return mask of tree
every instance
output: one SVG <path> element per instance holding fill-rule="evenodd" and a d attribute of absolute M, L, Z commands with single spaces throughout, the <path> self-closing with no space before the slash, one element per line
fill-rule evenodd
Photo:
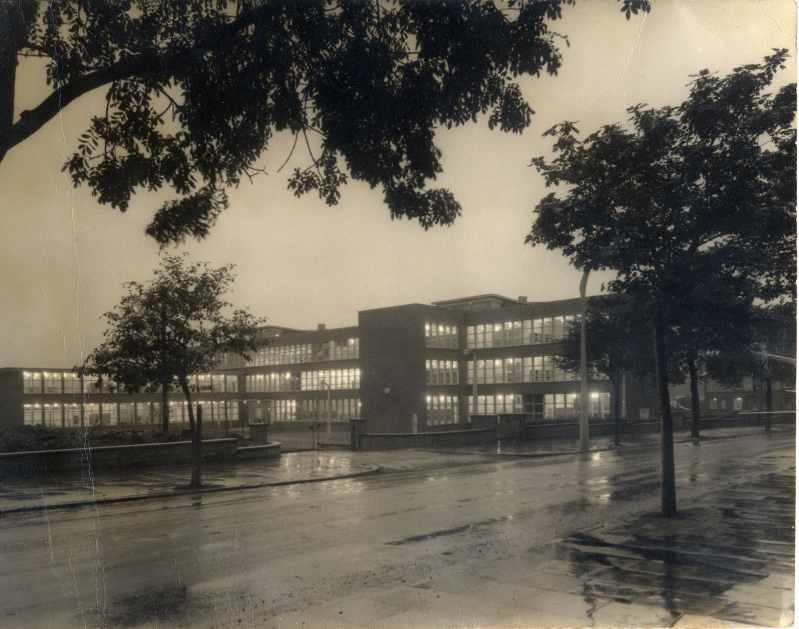
<path fill-rule="evenodd" d="M 746 277 L 730 275 L 723 278 L 715 255 L 700 259 L 706 263 L 701 269 L 695 267 L 695 276 L 682 292 L 672 298 L 673 305 L 677 310 L 673 319 L 680 321 L 675 327 L 671 344 L 673 360 L 687 372 L 690 386 L 691 414 L 691 435 L 694 440 L 699 440 L 701 413 L 699 393 L 700 371 L 715 371 L 719 365 L 719 358 L 751 353 L 753 338 L 752 334 L 756 313 L 754 305 L 754 288 Z"/>
<path fill-rule="evenodd" d="M 796 209 L 796 132 L 793 126 L 796 98 L 795 83 L 771 92 L 772 84 L 788 53 L 779 49 L 761 63 L 738 67 L 724 77 L 703 70 L 691 80 L 689 97 L 678 106 L 652 108 L 641 104 L 630 107 L 628 125 L 610 124 L 581 140 L 575 122 L 562 122 L 545 133 L 555 138 L 553 159 L 535 158 L 532 162 L 549 186 L 561 186 L 560 193 L 548 193 L 536 206 L 537 216 L 526 241 L 562 251 L 578 269 L 615 271 L 616 277 L 607 287 L 644 304 L 652 322 L 662 431 L 663 513 L 668 516 L 676 514 L 672 422 L 667 377 L 669 370 L 667 333 L 686 323 L 687 298 L 708 269 L 714 269 L 715 279 L 733 288 L 739 283 L 754 286 L 754 296 L 769 301 L 792 294 L 795 286 Z"/>
<path fill-rule="evenodd" d="M 773 411 L 772 384 L 773 379 L 793 381 L 795 377 L 795 367 L 779 360 L 769 359 L 764 353 L 796 359 L 796 305 L 794 300 L 789 302 L 754 307 L 748 336 L 750 343 L 746 346 L 711 353 L 706 359 L 706 368 L 709 376 L 723 385 L 734 387 L 739 386 L 744 377 L 750 376 L 755 381 L 759 381 L 764 389 L 764 404 L 767 412 Z M 766 431 L 771 429 L 771 416 L 766 414 Z"/>
<path fill-rule="evenodd" d="M 160 389 L 162 393 L 162 428 L 167 430 L 167 393 L 173 386 L 182 391 L 187 403 L 193 443 L 192 488 L 201 486 L 201 450 L 202 428 L 201 413 L 195 420 L 189 376 L 215 369 L 224 352 L 246 357 L 256 349 L 256 329 L 264 322 L 241 309 L 231 310 L 231 305 L 222 298 L 234 280 L 231 265 L 213 269 L 205 263 L 190 263 L 185 256 L 164 256 L 152 280 L 147 285 L 132 281 L 126 284 L 127 293 L 113 310 L 103 315 L 108 324 L 103 343 L 90 354 L 82 368 L 87 372 L 109 378 L 129 392 Z"/>
<path fill-rule="evenodd" d="M 644 323 L 637 320 L 635 303 L 619 295 L 607 295 L 591 298 L 586 313 L 586 333 L 589 373 L 601 374 L 608 379 L 612 388 L 615 445 L 619 445 L 621 436 L 621 385 L 624 374 L 630 372 L 642 375 L 651 369 L 651 347 Z M 579 372 L 581 365 L 580 341 L 581 337 L 581 328 L 578 322 L 571 325 L 563 342 L 562 348 L 555 359 L 561 369 L 573 372 Z"/>
<path fill-rule="evenodd" d="M 489 127 L 520 134 L 534 114 L 516 81 L 523 75 L 556 74 L 561 64 L 558 37 L 549 27 L 574 0 L 532 0 L 433 2 L 394 0 L 94 0 L 0 0 L 0 162 L 8 151 L 37 132 L 63 108 L 93 90 L 105 90 L 106 113 L 92 119 L 75 152 L 65 165 L 75 185 L 87 184 L 100 202 L 125 212 L 135 191 L 172 188 L 179 197 L 162 205 L 146 230 L 163 245 L 190 236 L 203 238 L 227 203 L 225 189 L 265 170 L 257 162 L 276 132 L 291 132 L 294 144 L 280 171 L 299 145 L 307 154 L 307 166 L 293 170 L 288 186 L 297 196 L 314 191 L 328 204 L 338 203 L 341 186 L 351 178 L 380 188 L 393 217 L 415 219 L 425 228 L 454 221 L 461 209 L 450 190 L 427 188 L 442 170 L 441 153 L 434 142 L 436 129 L 462 125 L 487 113 Z M 15 74 L 18 60 L 29 56 L 45 59 L 50 95 L 14 119 Z M 626 16 L 650 9 L 650 0 L 618 0 Z"/>

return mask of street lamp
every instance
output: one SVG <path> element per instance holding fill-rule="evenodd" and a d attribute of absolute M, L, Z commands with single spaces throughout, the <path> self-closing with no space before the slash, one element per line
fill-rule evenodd
<path fill-rule="evenodd" d="M 331 421 L 332 423 L 331 410 L 331 386 L 326 380 L 322 380 L 321 384 L 327 391 L 327 401 L 326 412 L 327 416 L 326 429 L 326 435 L 329 441 L 332 433 Z"/>
<path fill-rule="evenodd" d="M 473 363 L 472 376 L 472 412 L 470 413 L 467 407 L 467 423 L 471 425 L 471 419 L 472 415 L 477 415 L 478 407 L 478 394 L 477 371 L 477 353 L 475 349 L 464 349 L 464 356 L 472 356 Z M 468 372 L 468 365 L 467 367 L 467 374 Z"/>
<path fill-rule="evenodd" d="M 588 387 L 586 322 L 587 306 L 586 290 L 590 269 L 586 268 L 583 272 L 579 287 L 581 300 L 582 311 L 580 331 L 580 375 L 581 379 L 580 396 L 579 439 L 579 450 L 586 453 L 589 449 Z"/>

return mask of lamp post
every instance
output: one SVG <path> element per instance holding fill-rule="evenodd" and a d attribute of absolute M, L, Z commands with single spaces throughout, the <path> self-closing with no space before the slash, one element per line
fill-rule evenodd
<path fill-rule="evenodd" d="M 332 432 L 332 428 L 331 424 L 332 420 L 331 413 L 331 385 L 325 380 L 321 381 L 322 386 L 326 388 L 327 392 L 326 413 L 326 436 L 329 440 L 331 436 Z"/>
<path fill-rule="evenodd" d="M 587 356 L 586 319 L 587 307 L 586 288 L 590 270 L 586 268 L 583 272 L 579 287 L 582 304 L 582 311 L 580 331 L 580 375 L 581 379 L 580 396 L 579 441 L 579 450 L 586 453 L 589 449 L 588 387 Z"/>
<path fill-rule="evenodd" d="M 467 349 L 463 352 L 467 356 L 471 356 L 473 361 L 472 380 L 472 403 L 471 414 L 467 407 L 467 423 L 471 425 L 471 419 L 472 415 L 477 415 L 478 407 L 478 394 L 477 371 L 477 354 L 475 349 Z M 468 367 L 467 372 L 468 374 Z"/>

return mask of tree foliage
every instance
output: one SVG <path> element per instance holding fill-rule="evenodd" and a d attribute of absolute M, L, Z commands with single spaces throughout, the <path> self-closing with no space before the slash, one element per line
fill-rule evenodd
<path fill-rule="evenodd" d="M 415 219 L 425 228 L 454 221 L 461 207 L 448 189 L 428 187 L 442 170 L 441 153 L 435 142 L 435 130 L 465 124 L 485 113 L 489 127 L 518 134 L 529 125 L 533 111 L 523 96 L 517 79 L 525 75 L 556 74 L 560 66 L 559 34 L 549 28 L 575 0 L 477 0 L 422 2 L 402 0 L 95 0 L 0 0 L 0 22 L 9 25 L 0 85 L 0 137 L 0 161 L 8 150 L 32 135 L 72 101 L 95 89 L 105 89 L 106 113 L 93 118 L 66 166 L 75 184 L 87 184 L 100 201 L 125 212 L 136 190 L 173 189 L 177 196 L 159 209 L 147 231 L 161 243 L 205 235 L 227 203 L 225 189 L 266 169 L 258 162 L 277 132 L 288 132 L 307 157 L 306 165 L 293 169 L 288 186 L 297 196 L 315 191 L 328 205 L 338 203 L 342 186 L 351 178 L 381 189 L 393 217 Z M 34 107 L 12 120 L 15 60 L 26 55 L 46 58 L 46 78 L 53 91 Z M 626 17 L 650 8 L 650 0 L 619 0 Z M 269 160 L 269 171 L 280 170 L 290 157 Z"/>
<path fill-rule="evenodd" d="M 794 294 L 796 278 L 796 131 L 793 125 L 797 89 L 793 83 L 769 93 L 778 70 L 784 67 L 787 51 L 779 49 L 759 64 L 741 66 L 723 78 L 704 70 L 693 78 L 688 99 L 678 106 L 652 108 L 640 104 L 629 108 L 628 125 L 609 124 L 581 140 L 575 122 L 563 122 L 545 133 L 554 139 L 555 159 L 534 158 L 533 163 L 549 186 L 560 186 L 564 192 L 547 194 L 537 205 L 537 216 L 527 242 L 562 250 L 579 268 L 606 269 L 617 272 L 617 279 L 608 285 L 616 292 L 635 290 L 651 295 L 681 295 L 692 278 L 699 278 L 711 268 L 717 277 L 742 278 L 755 285 L 757 296 L 768 300 Z"/>
<path fill-rule="evenodd" d="M 155 391 L 163 387 L 181 389 L 188 395 L 188 377 L 215 368 L 224 352 L 245 356 L 255 350 L 257 328 L 263 321 L 240 309 L 234 309 L 222 297 L 229 289 L 234 279 L 231 265 L 211 269 L 206 263 L 190 263 L 185 256 L 164 256 L 150 283 L 129 282 L 125 285 L 127 292 L 116 307 L 104 315 L 107 325 L 103 342 L 89 355 L 83 367 L 85 371 L 107 377 L 128 392 Z"/>
<path fill-rule="evenodd" d="M 613 382 L 621 371 L 631 372 L 640 375 L 652 374 L 652 347 L 651 338 L 646 321 L 641 318 L 636 304 L 623 296 L 611 294 L 590 298 L 586 314 L 586 326 L 587 358 L 590 371 L 604 376 Z M 579 372 L 581 359 L 580 345 L 581 333 L 581 325 L 578 320 L 570 326 L 556 359 L 559 368 L 573 372 Z"/>
<path fill-rule="evenodd" d="M 704 70 L 692 78 L 688 99 L 678 105 L 655 108 L 641 104 L 630 107 L 627 124 L 609 124 L 581 140 L 576 124 L 566 120 L 545 133 L 554 138 L 553 159 L 535 158 L 533 164 L 549 186 L 559 187 L 539 201 L 527 242 L 561 250 L 578 269 L 615 271 L 609 289 L 638 301 L 653 323 L 659 403 L 663 424 L 663 514 L 676 514 L 671 413 L 667 382 L 674 337 L 698 337 L 697 307 L 705 318 L 720 297 L 728 304 L 746 305 L 753 298 L 795 301 L 796 265 L 796 131 L 794 127 L 796 84 L 771 89 L 778 71 L 784 67 L 787 50 L 776 50 L 761 63 L 742 66 L 723 77 Z"/>

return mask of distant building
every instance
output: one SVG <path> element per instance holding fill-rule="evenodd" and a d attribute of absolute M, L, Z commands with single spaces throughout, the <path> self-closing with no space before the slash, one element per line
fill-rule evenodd
<path fill-rule="evenodd" d="M 455 430 L 501 415 L 524 415 L 528 423 L 570 421 L 579 414 L 579 375 L 558 369 L 554 361 L 561 340 L 582 309 L 580 299 L 538 302 L 487 294 L 426 304 L 411 304 L 358 312 L 358 327 L 306 330 L 270 326 L 262 329 L 259 350 L 246 362 L 238 357 L 224 357 L 217 371 L 192 377 L 195 400 L 203 405 L 205 422 L 235 426 L 267 422 L 275 424 L 331 419 L 337 423 L 363 417 L 367 432 L 378 433 Z M 158 424 L 160 414 L 158 392 L 128 394 L 111 383 L 77 375 L 66 369 L 0 368 L 0 425 L 41 424 L 52 426 L 127 425 Z M 654 413 L 641 388 L 631 378 L 623 387 L 622 414 L 631 419 L 648 419 Z M 611 384 L 594 374 L 590 383 L 590 416 L 596 420 L 611 416 Z M 170 422 L 178 424 L 188 421 L 182 393 L 170 394 Z"/>
<path fill-rule="evenodd" d="M 737 386 L 727 386 L 711 379 L 703 380 L 699 387 L 700 410 L 706 415 L 723 415 L 733 412 L 766 411 L 766 386 L 764 380 L 755 376 L 745 376 Z M 793 382 L 772 378 L 772 411 L 795 410 L 795 390 Z M 674 404 L 683 410 L 690 411 L 690 389 L 688 383 L 671 387 L 671 393 Z"/>

